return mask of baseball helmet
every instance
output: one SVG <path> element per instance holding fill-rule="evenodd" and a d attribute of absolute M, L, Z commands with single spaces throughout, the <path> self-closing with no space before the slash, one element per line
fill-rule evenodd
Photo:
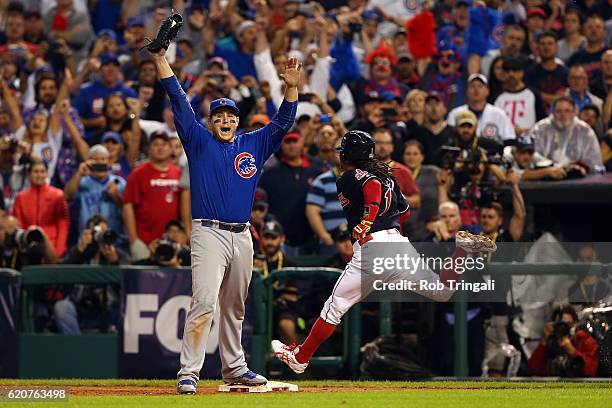
<path fill-rule="evenodd" d="M 371 135 L 366 132 L 358 130 L 353 130 L 346 133 L 343 137 L 339 149 L 340 153 L 340 157 L 343 162 L 349 163 L 374 159 L 374 149 L 375 143 Z"/>

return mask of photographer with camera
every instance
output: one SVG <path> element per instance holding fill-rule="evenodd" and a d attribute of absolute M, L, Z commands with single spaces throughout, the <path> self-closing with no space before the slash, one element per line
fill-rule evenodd
<path fill-rule="evenodd" d="M 64 187 L 64 197 L 68 200 L 78 199 L 80 205 L 79 222 L 79 232 L 83 232 L 93 216 L 98 215 L 105 219 L 110 228 L 121 237 L 124 233 L 122 217 L 123 193 L 125 189 L 126 181 L 121 177 L 110 174 L 109 153 L 104 145 L 93 145 L 89 151 L 88 160 L 80 164 L 77 172 Z M 121 241 L 127 242 L 125 235 Z"/>
<path fill-rule="evenodd" d="M 151 255 L 146 259 L 135 262 L 134 265 L 147 265 L 165 267 L 178 267 L 191 265 L 191 250 L 187 244 L 188 238 L 183 223 L 178 220 L 171 220 L 165 226 L 163 235 L 158 239 L 153 240 L 148 246 Z"/>
<path fill-rule="evenodd" d="M 116 247 L 118 236 L 117 232 L 109 227 L 109 222 L 104 216 L 96 214 L 87 219 L 77 245 L 69 250 L 61 263 L 66 264 L 116 265 L 129 264 L 129 257 L 127 253 Z"/>
<path fill-rule="evenodd" d="M 1 267 L 19 270 L 24 266 L 30 265 L 47 264 L 54 264 L 59 261 L 54 248 L 44 231 L 36 226 L 31 226 L 26 230 L 20 229 L 20 225 L 19 220 L 15 217 L 2 212 L 0 215 L 0 248 L 1 254 L 0 259 Z"/>
<path fill-rule="evenodd" d="M 476 115 L 467 109 L 456 114 L 456 134 L 453 146 L 447 146 L 441 147 L 444 152 L 442 159 L 442 170 L 438 172 L 438 199 L 440 204 L 451 200 L 460 204 L 462 223 L 467 226 L 479 224 L 480 220 L 479 207 L 480 203 L 497 194 L 495 183 L 500 184 L 506 182 L 506 175 L 499 165 L 503 163 L 500 159 L 490 158 L 488 153 L 500 150 L 501 146 L 494 141 L 476 138 L 477 120 Z"/>
<path fill-rule="evenodd" d="M 529 359 L 528 364 L 530 374 L 542 376 L 583 377 L 595 377 L 598 369 L 598 354 L 599 346 L 597 342 L 587 331 L 575 328 L 578 320 L 577 314 L 574 308 L 568 304 L 555 309 L 549 322 L 545 324 L 543 337 Z"/>
<path fill-rule="evenodd" d="M 90 285 L 78 284 L 69 287 L 64 298 L 54 303 L 53 308 L 54 321 L 58 331 L 63 334 L 79 335 L 83 329 L 96 329 L 102 332 L 107 332 L 116 319 L 116 311 L 118 295 L 116 289 L 111 284 L 99 285 Z M 78 244 L 69 250 L 62 261 L 63 264 L 84 265 L 104 265 L 115 266 L 129 264 L 129 257 L 127 253 L 115 246 L 118 236 L 116 232 L 109 228 L 108 222 L 102 215 L 93 215 L 86 222 Z"/>

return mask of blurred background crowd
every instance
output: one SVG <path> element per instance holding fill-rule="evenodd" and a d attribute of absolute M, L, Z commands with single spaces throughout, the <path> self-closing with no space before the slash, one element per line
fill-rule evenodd
<path fill-rule="evenodd" d="M 328 0 L 316 2 L 297 0 L 74 0 L 0 1 L 0 238 L 2 267 L 20 269 L 26 265 L 66 263 L 100 265 L 134 264 L 178 267 L 189 265 L 190 207 L 188 164 L 175 128 L 172 111 L 144 46 L 173 6 L 185 17 L 185 25 L 166 55 L 197 116 L 207 118 L 209 101 L 222 97 L 234 98 L 240 110 L 240 133 L 267 126 L 282 101 L 282 82 L 278 76 L 287 58 L 299 58 L 303 66 L 296 126 L 284 137 L 281 150 L 266 163 L 253 207 L 250 226 L 256 251 L 254 266 L 265 278 L 271 270 L 298 265 L 300 256 L 315 255 L 327 260 L 319 265 L 343 268 L 352 255 L 352 245 L 334 183 L 339 174 L 337 147 L 347 128 L 369 131 L 376 141 L 376 156 L 390 164 L 412 211 L 401 231 L 414 242 L 451 242 L 459 229 L 485 234 L 500 243 L 536 239 L 530 226 L 520 184 L 531 181 L 589 178 L 612 170 L 612 0 L 438 0 Z M 40 296 L 41 329 L 75 334 L 88 325 L 108 329 L 113 314 L 99 313 L 117 299 L 110 289 L 77 286 L 69 289 L 47 288 Z M 279 288 L 279 331 L 285 341 L 295 340 L 302 325 L 292 307 L 301 296 L 297 287 Z M 579 283 L 594 295 L 608 293 L 592 279 Z M 599 255 L 586 248 L 580 255 L 594 261 Z M 497 316 L 508 317 L 506 308 L 483 317 Z"/>

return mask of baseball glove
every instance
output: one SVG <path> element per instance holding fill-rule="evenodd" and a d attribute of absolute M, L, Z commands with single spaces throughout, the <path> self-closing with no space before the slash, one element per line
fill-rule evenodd
<path fill-rule="evenodd" d="M 171 14 L 162 21 L 159 28 L 155 39 L 151 41 L 142 48 L 147 48 L 150 53 L 157 53 L 162 49 L 167 50 L 171 41 L 176 37 L 183 24 L 183 20 L 182 16 L 173 10 Z"/>

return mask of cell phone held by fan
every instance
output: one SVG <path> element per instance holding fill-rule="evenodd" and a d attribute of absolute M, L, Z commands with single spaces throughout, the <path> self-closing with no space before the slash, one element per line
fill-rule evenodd
<path fill-rule="evenodd" d="M 90 171 L 95 172 L 104 172 L 108 171 L 108 167 L 106 164 L 102 163 L 93 163 L 88 165 Z"/>

